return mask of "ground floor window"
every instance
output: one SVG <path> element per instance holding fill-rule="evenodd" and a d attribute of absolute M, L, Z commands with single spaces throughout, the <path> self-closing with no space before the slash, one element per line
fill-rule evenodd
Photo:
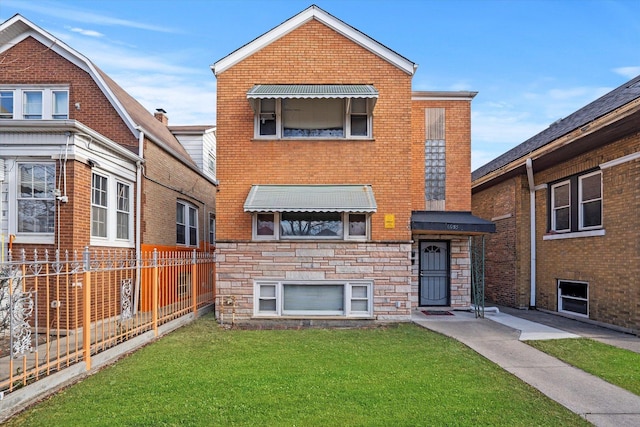
<path fill-rule="evenodd" d="M 588 317 L 589 313 L 588 298 L 588 283 L 584 282 L 580 282 L 563 280 L 558 280 L 558 311 Z"/>
<path fill-rule="evenodd" d="M 332 282 L 262 281 L 256 281 L 254 292 L 254 309 L 255 315 L 262 316 L 334 316 L 357 317 L 370 317 L 372 313 L 372 282 Z"/>

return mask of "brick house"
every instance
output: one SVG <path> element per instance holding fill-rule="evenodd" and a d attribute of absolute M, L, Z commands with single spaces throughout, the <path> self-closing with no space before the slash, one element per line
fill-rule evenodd
<path fill-rule="evenodd" d="M 87 58 L 20 15 L 16 15 L 0 25 L 0 160 L 2 260 L 6 259 L 9 247 L 15 255 L 25 248 L 29 257 L 36 248 L 42 257 L 47 249 L 52 257 L 55 249 L 72 251 L 84 249 L 144 251 L 156 248 L 166 250 L 208 250 L 213 242 L 210 230 L 214 224 L 216 183 L 215 178 L 203 172 L 168 127 L 166 115 L 160 110 L 155 117 Z"/>
<path fill-rule="evenodd" d="M 470 307 L 470 235 L 490 231 L 494 225 L 471 215 L 470 176 L 470 105 L 475 92 L 412 92 L 411 83 L 417 65 L 314 5 L 211 65 L 217 80 L 218 207 L 217 268 L 218 316 L 232 311 L 236 320 L 263 319 L 287 319 L 410 320 L 411 311 L 421 306 Z"/>
<path fill-rule="evenodd" d="M 640 189 L 637 184 L 640 174 L 640 75 L 561 120 L 472 173 L 473 213 L 497 223 L 497 233 L 488 238 L 486 260 L 486 296 L 498 304 L 521 308 L 533 307 L 558 312 L 564 315 L 614 325 L 636 333 L 640 330 L 640 287 L 637 278 L 640 273 L 638 242 Z"/>

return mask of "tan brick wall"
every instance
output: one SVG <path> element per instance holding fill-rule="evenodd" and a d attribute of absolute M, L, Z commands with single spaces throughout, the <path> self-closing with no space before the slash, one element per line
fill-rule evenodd
<path fill-rule="evenodd" d="M 374 316 L 377 320 L 392 320 L 405 321 L 410 319 L 410 309 L 407 305 L 411 291 L 411 275 L 410 244 L 332 242 L 334 243 L 312 242 L 254 242 L 218 243 L 217 248 L 217 296 L 223 300 L 229 297 L 235 297 L 237 319 L 250 319 L 253 315 L 253 285 L 255 280 L 336 280 L 340 281 L 355 280 L 369 280 L 373 282 Z M 229 308 L 224 308 L 225 316 L 230 315 Z M 216 310 L 220 315 L 220 306 Z M 398 301 L 401 307 L 395 306 Z"/>
<path fill-rule="evenodd" d="M 520 308 L 529 307 L 530 292 L 529 287 L 530 261 L 529 214 L 529 197 L 528 184 L 525 175 L 521 175 L 500 183 L 495 186 L 473 194 L 472 199 L 472 210 L 473 214 L 484 219 L 493 220 L 496 225 L 496 233 L 485 235 L 485 294 L 487 302 Z"/>
<path fill-rule="evenodd" d="M 173 157 L 153 143 L 145 140 L 145 176 L 143 180 L 142 219 L 142 243 L 148 245 L 176 246 L 176 204 L 178 200 L 189 202 L 198 209 L 198 239 L 200 248 L 206 248 L 208 240 L 208 216 L 210 212 L 215 213 L 215 187 L 198 173 L 176 161 Z"/>
<path fill-rule="evenodd" d="M 251 239 L 251 216 L 243 212 L 242 206 L 252 184 L 372 184 L 378 207 L 372 218 L 372 239 L 377 240 L 411 240 L 409 226 L 411 206 L 410 179 L 411 156 L 410 141 L 407 132 L 411 125 L 411 76 L 320 23 L 312 20 L 217 76 L 217 105 L 218 177 L 221 183 L 218 198 L 218 240 Z M 277 141 L 253 140 L 253 112 L 245 93 L 255 84 L 372 84 L 380 93 L 374 110 L 373 129 L 374 140 L 283 140 Z M 384 229 L 384 214 L 395 214 L 396 228 Z"/>
<path fill-rule="evenodd" d="M 542 236 L 547 232 L 547 191 L 538 191 L 536 197 L 537 206 L 544 207 L 536 210 L 537 230 L 537 271 L 538 307 L 557 311 L 557 279 L 584 281 L 589 282 L 589 307 L 591 319 L 640 331 L 640 266 L 639 262 L 640 245 L 639 240 L 640 220 L 637 214 L 640 210 L 640 161 L 635 160 L 602 170 L 603 190 L 603 223 L 606 236 L 543 241 Z M 629 137 L 584 155 L 579 156 L 563 164 L 535 175 L 536 184 L 546 183 L 588 170 L 604 162 L 640 151 L 640 133 Z"/>
<path fill-rule="evenodd" d="M 552 240 L 542 240 L 548 229 L 548 190 L 536 191 L 536 288 L 536 307 L 556 311 L 558 307 L 557 279 L 589 282 L 589 318 L 636 331 L 640 331 L 640 285 L 637 279 L 640 273 L 639 257 L 640 245 L 637 231 L 640 227 L 640 219 L 635 213 L 640 210 L 640 161 L 635 160 L 603 170 L 603 223 L 606 235 L 600 236 Z M 487 237 L 487 268 L 486 273 L 487 297 L 501 304 L 519 307 L 527 307 L 529 299 L 529 246 L 529 195 L 526 175 L 524 174 L 473 195 L 473 213 L 486 219 L 512 212 L 514 217 L 497 221 L 498 233 Z M 636 134 L 535 174 L 535 185 L 545 184 L 596 168 L 603 163 L 640 151 L 640 134 Z"/>
<path fill-rule="evenodd" d="M 425 108 L 445 108 L 446 175 L 445 192 L 445 211 L 471 211 L 471 132 L 471 101 L 459 101 L 437 100 L 419 101 L 415 99 L 412 103 L 412 198 L 412 209 L 417 210 L 425 210 L 425 193 L 424 188 L 425 166 Z"/>

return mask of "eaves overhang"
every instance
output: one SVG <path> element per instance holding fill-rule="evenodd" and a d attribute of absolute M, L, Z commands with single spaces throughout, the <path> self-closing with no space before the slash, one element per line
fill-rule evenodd
<path fill-rule="evenodd" d="M 211 70 L 216 76 L 299 27 L 313 19 L 320 22 L 400 69 L 409 75 L 413 75 L 417 68 L 416 64 L 337 18 L 313 4 L 308 8 L 221 59 L 210 66 Z"/>

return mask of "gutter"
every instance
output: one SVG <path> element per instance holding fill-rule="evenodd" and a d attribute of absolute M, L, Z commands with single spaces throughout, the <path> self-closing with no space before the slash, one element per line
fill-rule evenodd
<path fill-rule="evenodd" d="M 546 184 L 535 186 L 533 167 L 531 158 L 530 157 L 525 160 L 530 197 L 530 305 L 531 310 L 536 308 L 536 279 L 536 269 L 537 265 L 536 252 L 536 215 L 535 192 L 547 188 Z"/>
<path fill-rule="evenodd" d="M 139 131 L 138 148 L 138 155 L 142 161 L 136 162 L 136 208 L 135 243 L 136 265 L 136 276 L 134 296 L 133 313 L 137 314 L 141 284 L 141 268 L 140 263 L 142 258 L 141 255 L 141 214 L 142 186 L 142 166 L 144 159 L 144 131 Z"/>

